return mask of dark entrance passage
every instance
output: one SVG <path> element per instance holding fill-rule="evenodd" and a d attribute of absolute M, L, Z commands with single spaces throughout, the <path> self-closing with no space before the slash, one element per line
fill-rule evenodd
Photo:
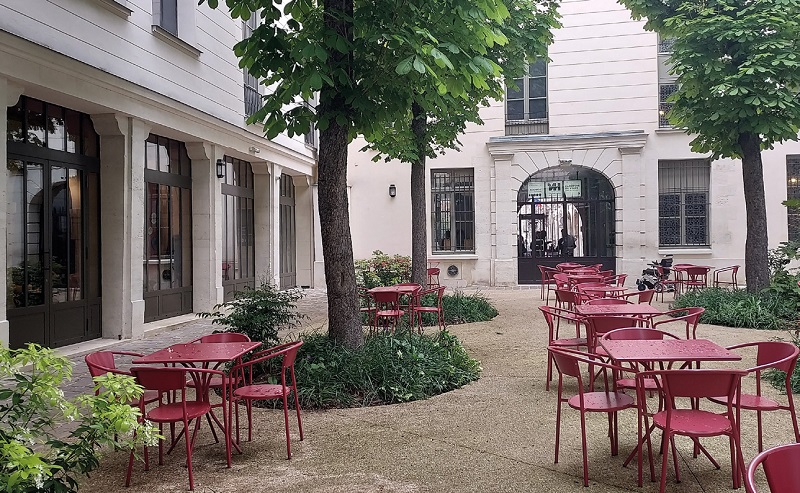
<path fill-rule="evenodd" d="M 101 336 L 99 203 L 99 140 L 88 115 L 29 98 L 23 97 L 17 105 L 9 109 L 7 174 L 7 303 L 10 328 L 10 347 L 17 348 L 31 342 L 51 347 L 67 345 Z"/>
<path fill-rule="evenodd" d="M 566 261 L 601 264 L 605 270 L 615 270 L 615 224 L 614 189 L 609 180 L 599 172 L 581 166 L 560 166 L 542 170 L 529 177 L 519 189 L 517 202 L 518 220 L 518 279 L 520 284 L 538 283 L 540 279 L 539 265 L 551 267 Z"/>

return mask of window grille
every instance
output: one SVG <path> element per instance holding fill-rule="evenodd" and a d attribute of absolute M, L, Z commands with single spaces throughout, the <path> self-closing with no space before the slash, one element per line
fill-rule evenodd
<path fill-rule="evenodd" d="M 787 155 L 787 199 L 800 199 L 800 155 Z M 791 241 L 800 241 L 800 207 L 787 207 L 788 223 L 788 239 Z"/>
<path fill-rule="evenodd" d="M 673 103 L 668 101 L 668 99 L 672 94 L 676 92 L 678 87 L 677 84 L 671 83 L 667 84 L 659 84 L 659 128 L 671 128 L 672 126 L 668 118 L 669 113 L 673 107 Z"/>
<path fill-rule="evenodd" d="M 710 174 L 710 164 L 708 160 L 696 159 L 698 160 L 658 161 L 659 195 L 659 246 L 709 246 L 708 222 Z"/>
<path fill-rule="evenodd" d="M 261 109 L 263 105 L 261 94 L 259 92 L 259 82 L 257 78 L 250 74 L 247 68 L 243 68 L 244 84 L 244 91 L 245 113 L 246 117 L 250 117 Z M 251 36 L 253 32 L 258 26 L 258 14 L 254 12 L 249 19 L 244 22 L 243 27 L 243 39 L 247 39 Z"/>
<path fill-rule="evenodd" d="M 474 169 L 438 170 L 432 171 L 431 185 L 432 203 L 432 251 L 441 253 L 448 252 L 475 252 L 474 239 L 475 235 L 474 214 Z"/>
<path fill-rule="evenodd" d="M 509 85 L 506 90 L 506 135 L 545 134 L 549 132 L 548 117 L 548 101 L 547 60 L 540 59 L 529 65 L 527 74 L 521 78 L 514 79 L 515 88 Z"/>
<path fill-rule="evenodd" d="M 672 53 L 674 44 L 675 42 L 675 38 L 666 37 L 668 38 L 662 38 L 660 34 L 658 37 L 658 53 L 663 54 L 668 54 Z"/>

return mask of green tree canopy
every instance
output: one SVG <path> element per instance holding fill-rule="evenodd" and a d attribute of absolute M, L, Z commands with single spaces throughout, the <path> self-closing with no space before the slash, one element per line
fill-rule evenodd
<path fill-rule="evenodd" d="M 747 212 L 746 273 L 748 289 L 757 290 L 768 285 L 766 217 L 761 152 L 779 142 L 797 139 L 800 125 L 800 101 L 797 96 L 800 84 L 800 55 L 797 51 L 800 35 L 800 0 L 619 0 L 633 12 L 634 18 L 647 18 L 645 27 L 675 40 L 671 57 L 672 71 L 677 77 L 678 89 L 672 97 L 674 105 L 668 117 L 674 125 L 685 128 L 693 137 L 691 144 L 693 150 L 717 157 L 742 158 L 744 195 Z"/>

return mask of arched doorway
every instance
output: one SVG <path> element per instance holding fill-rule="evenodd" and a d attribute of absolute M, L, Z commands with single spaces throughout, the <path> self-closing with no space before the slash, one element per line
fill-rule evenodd
<path fill-rule="evenodd" d="M 615 267 L 615 196 L 613 184 L 602 174 L 590 168 L 578 166 L 557 166 L 538 171 L 525 180 L 519 190 L 517 200 L 518 232 L 518 280 L 520 284 L 538 283 L 540 279 L 539 265 L 554 267 L 558 263 L 572 260 L 600 264 L 612 271 Z"/>

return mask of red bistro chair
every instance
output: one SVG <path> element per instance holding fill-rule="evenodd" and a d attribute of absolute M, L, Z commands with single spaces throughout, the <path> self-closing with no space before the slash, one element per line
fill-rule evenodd
<path fill-rule="evenodd" d="M 677 265 L 669 268 L 660 265 L 655 267 L 658 275 L 661 280 L 657 285 L 660 289 L 661 299 L 662 303 L 664 300 L 664 294 L 669 287 L 673 288 L 673 296 L 676 297 L 680 294 L 680 290 L 682 281 L 682 270 Z M 673 273 L 674 277 L 673 279 L 663 279 L 668 270 Z"/>
<path fill-rule="evenodd" d="M 763 341 L 746 343 L 730 346 L 726 349 L 732 350 L 749 347 L 757 347 L 756 366 L 748 369 L 748 373 L 754 374 L 756 381 L 756 394 L 742 393 L 739 400 L 735 401 L 734 405 L 745 410 L 753 410 L 757 412 L 758 449 L 760 453 L 763 449 L 762 436 L 762 412 L 781 410 L 789 410 L 791 417 L 796 441 L 800 443 L 800 436 L 792 393 L 791 380 L 797 361 L 800 349 L 792 343 L 781 341 Z M 774 369 L 786 373 L 784 384 L 788 403 L 784 405 L 761 394 L 761 372 L 766 369 Z M 710 400 L 719 403 L 724 403 L 724 398 L 717 397 Z"/>
<path fill-rule="evenodd" d="M 400 305 L 400 293 L 396 291 L 379 291 L 370 293 L 375 303 L 375 308 L 372 328 L 376 331 L 380 325 L 387 330 L 391 323 L 391 329 L 393 333 L 405 312 Z"/>
<path fill-rule="evenodd" d="M 115 356 L 121 356 L 142 357 L 143 354 L 133 352 L 115 351 L 98 351 L 86 355 L 84 359 L 87 365 L 90 374 L 92 378 L 105 375 L 108 373 L 133 376 L 129 371 L 118 369 L 115 363 Z M 158 393 L 155 391 L 146 390 L 143 395 L 145 405 L 158 401 Z M 135 401 L 130 404 L 135 407 L 139 405 L 139 401 Z"/>
<path fill-rule="evenodd" d="M 609 284 L 615 285 L 619 287 L 624 287 L 627 278 L 627 274 L 621 274 L 609 276 L 604 278 L 603 281 Z"/>
<path fill-rule="evenodd" d="M 573 312 L 568 310 L 546 306 L 540 306 L 539 309 L 542 313 L 548 326 L 548 347 L 563 347 L 574 348 L 588 345 L 587 340 L 580 337 L 580 330 L 581 318 Z M 575 324 L 575 338 L 559 338 L 558 331 L 561 320 L 566 322 Z M 547 369 L 546 374 L 546 390 L 549 391 L 549 386 L 552 379 L 552 368 L 553 362 L 551 353 L 548 353 Z"/>
<path fill-rule="evenodd" d="M 792 443 L 778 446 L 762 452 L 753 459 L 748 468 L 745 480 L 745 486 L 747 493 L 757 493 L 755 475 L 758 466 L 762 464 L 769 488 L 772 493 L 792 493 L 800 491 L 800 470 L 797 466 L 800 462 L 800 443 Z"/>
<path fill-rule="evenodd" d="M 440 331 L 446 328 L 446 326 L 443 314 L 442 302 L 443 294 L 445 290 L 445 286 L 438 286 L 440 287 L 417 292 L 416 297 L 417 298 L 414 302 L 414 313 L 417 320 L 418 329 L 421 334 L 423 330 L 423 314 L 428 313 L 436 313 L 438 325 Z M 421 299 L 429 294 L 436 294 L 437 299 L 436 306 L 425 306 L 421 305 Z"/>
<path fill-rule="evenodd" d="M 580 293 L 574 291 L 568 290 L 556 289 L 555 292 L 556 306 L 559 308 L 563 308 L 571 310 L 574 310 L 575 306 L 581 304 L 582 300 Z"/>
<path fill-rule="evenodd" d="M 552 276 L 553 282 L 554 280 L 555 289 L 568 290 L 570 289 L 569 279 L 567 275 L 559 272 L 560 273 L 553 273 Z"/>
<path fill-rule="evenodd" d="M 440 286 L 439 276 L 440 272 L 440 268 L 436 267 L 427 268 L 427 284 L 428 288 L 434 288 Z"/>
<path fill-rule="evenodd" d="M 184 427 L 182 433 L 185 437 L 190 491 L 194 488 L 192 460 L 192 451 L 202 417 L 211 412 L 211 404 L 202 398 L 200 392 L 196 393 L 195 400 L 186 400 L 187 374 L 201 381 L 211 376 L 224 377 L 223 371 L 197 368 L 163 367 L 132 367 L 131 372 L 138 384 L 146 389 L 158 392 L 158 405 L 148 411 L 145 410 L 145 402 L 141 399 L 139 407 L 142 418 L 159 424 L 160 434 L 163 434 L 163 424 L 183 423 Z M 126 477 L 126 487 L 130 485 L 135 452 L 131 450 Z M 227 393 L 223 387 L 222 398 L 223 420 L 227 424 Z M 230 443 L 230 431 L 226 435 L 226 455 L 228 468 L 231 464 Z M 163 441 L 159 439 L 159 464 L 163 464 Z M 176 394 L 175 400 L 165 402 L 164 395 Z M 190 436 L 189 425 L 195 419 L 194 429 Z M 150 467 L 145 453 L 145 471 Z M 180 400 L 176 397 L 180 390 Z"/>
<path fill-rule="evenodd" d="M 682 281 L 682 285 L 687 291 L 705 288 L 708 286 L 708 274 L 711 268 L 704 266 L 690 266 L 683 269 L 685 277 Z"/>
<path fill-rule="evenodd" d="M 415 303 L 418 299 L 417 294 L 422 290 L 422 286 L 417 283 L 401 283 L 394 285 L 396 286 L 409 287 L 414 289 L 410 294 L 406 293 L 400 293 L 400 309 L 404 311 L 404 313 L 408 315 L 409 323 L 409 327 L 413 325 L 412 322 Z M 402 303 L 405 296 L 407 299 L 407 304 Z"/>
<path fill-rule="evenodd" d="M 713 287 L 731 286 L 734 290 L 738 288 L 737 274 L 740 266 L 738 265 L 731 266 L 717 269 L 713 272 Z M 721 279 L 721 275 L 726 273 L 730 273 L 730 280 L 725 280 Z"/>
<path fill-rule="evenodd" d="M 302 340 L 279 345 L 265 350 L 254 353 L 249 361 L 235 365 L 230 372 L 244 375 L 244 381 L 242 386 L 231 388 L 232 404 L 236 404 L 240 401 L 245 401 L 248 417 L 248 441 L 252 441 L 252 402 L 257 401 L 281 399 L 283 405 L 287 446 L 287 458 L 291 460 L 291 450 L 288 411 L 288 396 L 292 392 L 296 410 L 300 440 L 304 439 L 301 416 L 301 410 L 298 397 L 294 366 L 298 350 L 303 344 Z M 273 384 L 259 383 L 253 380 L 253 366 L 267 361 L 279 357 L 281 361 L 281 368 L 280 383 Z M 235 410 L 237 434 L 237 443 L 239 440 L 238 407 L 237 404 Z M 287 371 L 290 377 L 287 384 Z"/>
<path fill-rule="evenodd" d="M 668 318 L 657 321 L 652 321 L 651 328 L 656 328 L 668 323 L 683 323 L 685 326 L 686 334 L 686 338 L 696 339 L 696 332 L 700 317 L 706 309 L 702 307 L 691 307 L 687 308 L 677 309 L 660 314 Z"/>
<path fill-rule="evenodd" d="M 637 300 L 634 302 L 641 304 L 643 303 L 652 304 L 653 297 L 656 292 L 652 289 L 647 289 L 639 291 L 633 293 L 623 294 L 621 298 L 629 300 L 633 299 Z"/>
<path fill-rule="evenodd" d="M 648 422 L 647 401 L 644 394 L 648 391 L 644 383 L 647 378 L 657 382 L 663 394 L 662 402 L 665 408 L 652 415 L 652 426 L 663 430 L 660 493 L 664 493 L 666 486 L 666 474 L 671 446 L 676 476 L 676 481 L 680 482 L 677 453 L 674 440 L 675 435 L 691 437 L 695 443 L 718 469 L 720 467 L 698 442 L 700 438 L 723 435 L 729 437 L 731 454 L 733 487 L 737 490 L 745 470 L 740 444 L 739 411 L 735 405 L 741 390 L 741 378 L 747 375 L 746 371 L 726 369 L 673 369 L 645 371 L 637 374 L 637 399 L 639 403 L 640 422 L 639 427 L 639 444 L 649 439 L 649 434 L 653 429 Z M 694 408 L 677 408 L 675 398 L 688 398 L 692 403 L 698 399 L 724 395 L 726 410 L 721 414 Z M 641 479 L 641 447 L 639 447 L 639 474 Z M 652 450 L 649 450 L 649 458 L 652 464 Z M 648 435 L 641 436 L 644 429 Z"/>
<path fill-rule="evenodd" d="M 622 372 L 629 370 L 596 360 L 594 355 L 584 353 L 564 348 L 549 347 L 548 351 L 554 361 L 559 374 L 558 389 L 558 400 L 556 418 L 555 456 L 554 462 L 558 464 L 559 452 L 561 416 L 562 403 L 566 403 L 574 409 L 580 411 L 582 453 L 583 465 L 583 478 L 584 486 L 588 486 L 587 436 L 586 423 L 586 412 L 600 412 L 608 414 L 610 444 L 612 455 L 617 455 L 618 449 L 618 439 L 617 412 L 623 410 L 636 407 L 633 398 L 623 393 L 614 391 L 592 392 L 585 392 L 584 389 L 581 365 L 597 365 L 607 369 Z M 565 376 L 576 378 L 578 394 L 568 398 L 563 397 L 563 381 Z"/>
<path fill-rule="evenodd" d="M 540 272 L 541 279 L 540 282 L 540 291 L 541 299 L 545 300 L 546 304 L 549 304 L 549 295 L 551 290 L 556 286 L 556 282 L 552 275 L 559 273 L 558 269 L 553 268 L 542 265 L 538 265 Z"/>
<path fill-rule="evenodd" d="M 373 299 L 372 297 L 366 288 L 361 287 L 357 289 L 360 303 L 360 314 L 366 314 L 370 324 L 372 324 L 374 319 L 375 311 L 375 307 L 373 304 Z"/>

